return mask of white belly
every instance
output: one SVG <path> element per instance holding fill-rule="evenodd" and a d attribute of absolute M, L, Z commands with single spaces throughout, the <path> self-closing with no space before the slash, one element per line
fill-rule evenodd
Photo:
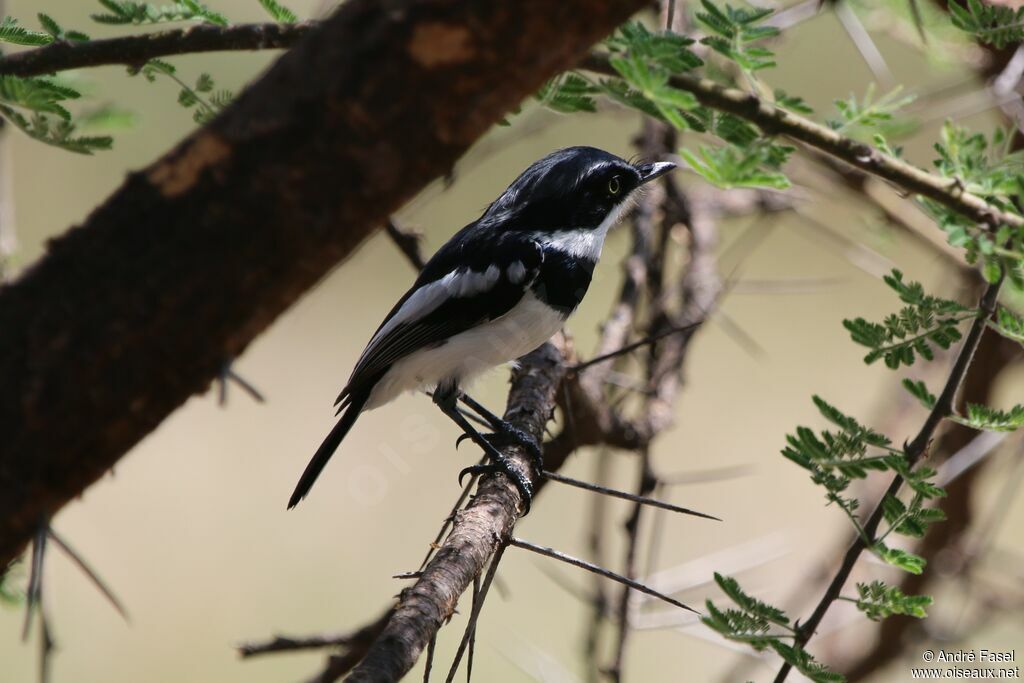
<path fill-rule="evenodd" d="M 416 352 L 396 362 L 375 386 L 363 410 L 376 408 L 389 402 L 405 391 L 436 386 L 440 381 L 453 379 L 462 384 L 485 371 L 529 353 L 551 338 L 563 325 L 565 318 L 562 314 L 539 301 L 530 291 L 504 316 L 452 337 L 440 346 Z"/>

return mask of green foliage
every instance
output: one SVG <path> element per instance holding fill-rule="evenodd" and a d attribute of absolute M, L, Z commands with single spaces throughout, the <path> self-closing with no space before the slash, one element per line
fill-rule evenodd
<path fill-rule="evenodd" d="M 828 126 L 837 131 L 853 137 L 862 138 L 881 130 L 890 135 L 900 132 L 907 125 L 898 123 L 895 117 L 896 112 L 914 100 L 914 96 L 901 95 L 902 89 L 898 87 L 876 100 L 874 85 L 870 84 L 863 99 L 859 100 L 852 94 L 845 100 L 838 100 L 834 102 L 841 119 L 828 121 Z"/>
<path fill-rule="evenodd" d="M 720 588 L 738 608 L 719 609 L 711 600 L 706 601 L 707 616 L 702 617 L 702 622 L 729 640 L 746 643 L 758 651 L 769 649 L 773 650 L 810 680 L 822 683 L 838 683 L 845 680 L 843 676 L 830 671 L 815 660 L 804 650 L 785 643 L 783 639 L 794 638 L 795 632 L 788 617 L 783 611 L 746 593 L 735 579 L 716 573 L 713 577 Z"/>
<path fill-rule="evenodd" d="M 769 141 L 762 141 L 743 148 L 735 145 L 727 145 L 715 147 L 700 146 L 698 154 L 686 149 L 680 150 L 680 154 L 690 167 L 707 181 L 719 187 L 727 189 L 745 187 L 767 187 L 777 189 L 787 189 L 791 184 L 787 177 L 778 170 L 795 148 L 785 145 L 775 144 Z"/>
<path fill-rule="evenodd" d="M 138 68 L 129 67 L 129 74 L 134 75 L 141 74 L 148 82 L 154 82 L 161 77 L 165 77 L 175 82 L 179 88 L 177 100 L 179 105 L 186 109 L 191 109 L 195 123 L 202 125 L 211 120 L 231 102 L 233 95 L 229 90 L 215 90 L 215 81 L 208 73 L 202 73 L 191 86 L 178 75 L 176 67 L 164 60 L 153 59 Z"/>
<path fill-rule="evenodd" d="M 932 394 L 923 381 L 916 381 L 905 378 L 902 382 L 903 387 L 916 398 L 920 401 L 925 408 L 930 409 L 934 408 L 936 401 L 936 396 Z"/>
<path fill-rule="evenodd" d="M 1024 6 L 1016 9 L 1008 5 L 984 3 L 980 0 L 967 0 L 966 8 L 955 1 L 948 3 L 948 8 L 953 25 L 962 30 L 973 35 L 980 42 L 990 44 L 999 49 L 1021 42 L 1024 38 Z"/>
<path fill-rule="evenodd" d="M 690 127 L 685 112 L 697 107 L 697 102 L 693 95 L 672 86 L 669 81 L 672 75 L 699 66 L 704 62 L 687 48 L 694 42 L 686 37 L 670 32 L 653 33 L 638 22 L 628 22 L 606 43 L 611 53 L 609 61 L 621 77 L 621 81 L 610 79 L 602 80 L 598 85 L 609 97 L 621 103 L 668 122 L 679 130 Z"/>
<path fill-rule="evenodd" d="M 927 617 L 926 607 L 930 606 L 933 601 L 931 597 L 906 595 L 896 586 L 890 586 L 880 581 L 874 581 L 869 584 L 857 583 L 858 599 L 844 598 L 855 603 L 858 609 L 873 621 L 880 621 L 893 615 L 906 615 L 921 619 Z"/>
<path fill-rule="evenodd" d="M 900 569 L 912 574 L 918 575 L 922 573 L 926 562 L 924 558 L 909 552 L 899 549 L 889 547 L 880 541 L 871 546 L 871 550 L 881 559 L 892 566 Z"/>
<path fill-rule="evenodd" d="M 1012 432 L 1024 426 L 1024 405 L 1016 405 L 1007 411 L 1001 410 L 978 404 L 967 403 L 965 415 L 954 415 L 950 418 L 970 428 L 987 431 Z"/>
<path fill-rule="evenodd" d="M 601 90 L 579 74 L 571 73 L 566 73 L 549 81 L 535 94 L 535 98 L 546 107 L 560 113 L 596 112 L 596 104 L 594 97 Z"/>
<path fill-rule="evenodd" d="M 846 680 L 843 675 L 829 670 L 822 664 L 814 659 L 807 651 L 776 640 L 771 643 L 772 648 L 788 663 L 813 683 L 841 683 Z"/>
<path fill-rule="evenodd" d="M 985 431 L 1010 432 L 1018 429 L 1024 425 L 1024 405 L 1016 405 L 1007 411 L 1001 410 L 978 404 L 968 403 L 966 407 L 966 414 L 952 414 L 948 418 L 970 428 Z M 935 406 L 936 398 L 923 382 L 904 379 L 903 384 L 904 388 L 922 403 L 925 407 L 930 409 Z"/>
<path fill-rule="evenodd" d="M 861 424 L 854 418 L 846 415 L 816 395 L 813 400 L 820 413 L 840 430 L 827 430 L 817 433 L 808 427 L 798 426 L 795 434 L 786 436 L 787 445 L 782 451 L 783 456 L 808 471 L 813 482 L 826 490 L 826 500 L 839 506 L 862 533 L 855 514 L 860 505 L 857 500 L 844 495 L 852 480 L 865 478 L 872 470 L 882 471 L 904 466 L 905 459 L 902 453 L 892 448 L 887 437 Z M 871 448 L 882 452 L 869 454 Z"/>
<path fill-rule="evenodd" d="M 927 508 L 923 507 L 926 498 L 923 494 L 915 493 L 909 505 L 905 503 L 895 496 L 887 495 L 882 501 L 883 514 L 891 532 L 915 538 L 923 537 L 929 524 L 946 519 L 945 514 L 940 508 Z"/>
<path fill-rule="evenodd" d="M 106 9 L 107 13 L 91 14 L 91 18 L 98 23 L 119 25 L 132 24 L 148 24 L 181 21 L 198 21 L 223 26 L 228 25 L 228 20 L 222 15 L 210 9 L 196 0 L 175 0 L 169 5 L 156 5 L 144 2 L 135 2 L 131 0 L 97 0 Z"/>
<path fill-rule="evenodd" d="M 57 21 L 50 16 L 44 13 L 39 13 L 37 16 L 41 25 L 48 34 L 55 40 L 66 40 L 72 42 L 86 42 L 90 40 L 89 36 L 82 32 L 74 30 L 70 30 L 66 31 Z"/>
<path fill-rule="evenodd" d="M 954 301 L 925 294 L 921 285 L 916 282 L 903 283 L 903 274 L 897 269 L 883 279 L 899 296 L 906 306 L 899 311 L 886 317 L 881 323 L 870 322 L 862 318 L 844 320 L 843 324 L 855 342 L 872 350 L 863 359 L 868 365 L 882 358 L 887 366 L 894 369 L 904 365 L 912 365 L 918 356 L 931 361 L 934 357 L 933 345 L 946 350 L 962 336 L 958 328 L 960 323 L 975 316 L 977 311 L 965 307 Z"/>
<path fill-rule="evenodd" d="M 641 23 L 636 21 L 624 24 L 607 42 L 608 48 L 614 53 L 638 59 L 648 64 L 655 65 L 671 73 L 679 73 L 702 66 L 704 62 L 688 48 L 695 42 L 687 37 L 670 31 L 652 32 Z"/>
<path fill-rule="evenodd" d="M 1016 203 L 1024 191 L 1024 151 L 1010 151 L 1012 135 L 1005 130 L 997 129 L 990 140 L 984 136 L 947 122 L 942 129 L 940 141 L 933 146 L 938 154 L 934 165 L 939 174 L 951 180 L 952 185 L 982 197 L 1001 211 L 1020 214 Z M 1019 287 L 1024 286 L 1024 274 L 1021 269 L 1021 262 L 1024 257 L 1024 232 L 1002 225 L 994 232 L 986 229 L 973 220 L 931 201 L 923 201 L 946 234 L 950 245 L 965 248 L 968 263 L 982 263 L 982 273 L 988 282 L 994 282 L 1004 273 Z"/>
<path fill-rule="evenodd" d="M 807 115 L 813 114 L 813 110 L 801 97 L 791 95 L 780 89 L 774 89 L 774 100 L 776 105 L 783 108 L 798 114 Z"/>
<path fill-rule="evenodd" d="M 19 574 L 20 564 L 11 568 L 4 574 L 0 576 L 0 607 L 19 607 L 24 604 L 25 596 L 23 591 L 17 588 L 12 585 L 17 574 Z"/>
<path fill-rule="evenodd" d="M 282 5 L 275 0 L 259 0 L 261 5 L 274 20 L 281 23 L 295 23 L 297 20 L 297 15 L 290 9 Z"/>
<path fill-rule="evenodd" d="M 988 320 L 988 326 L 1003 336 L 1024 345 L 1024 318 L 1016 314 L 1006 307 L 1001 306 L 997 309 L 996 316 L 996 320 Z"/>
<path fill-rule="evenodd" d="M 47 78 L 20 78 L 12 76 L 0 76 L 0 115 L 32 138 L 44 143 L 77 153 L 88 154 L 111 147 L 112 139 L 108 136 L 76 136 L 77 126 L 66 106 L 68 101 L 80 98 L 78 91 Z"/>
<path fill-rule="evenodd" d="M 49 33 L 31 30 L 18 25 L 17 20 L 11 17 L 4 17 L 0 25 L 0 42 L 4 42 L 14 44 L 28 46 L 41 46 L 49 44 L 53 42 L 54 36 Z"/>
<path fill-rule="evenodd" d="M 775 66 L 773 51 L 754 43 L 779 35 L 779 30 L 775 27 L 760 25 L 773 11 L 769 9 L 746 9 L 725 5 L 723 10 L 707 0 L 702 0 L 703 12 L 696 12 L 696 18 L 710 33 L 701 42 L 736 63 L 748 76 L 753 77 L 754 72 Z"/>

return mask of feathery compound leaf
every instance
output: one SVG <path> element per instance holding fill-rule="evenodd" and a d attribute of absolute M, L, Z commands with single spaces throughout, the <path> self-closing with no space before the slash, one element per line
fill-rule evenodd
<path fill-rule="evenodd" d="M 859 595 L 857 599 L 847 599 L 855 603 L 858 609 L 873 621 L 880 621 L 893 615 L 906 615 L 921 619 L 928 617 L 925 608 L 934 603 L 930 596 L 916 596 L 904 594 L 899 587 L 887 585 L 880 581 L 874 581 L 869 584 L 857 583 L 857 590 Z"/>
<path fill-rule="evenodd" d="M 920 401 L 923 406 L 929 410 L 934 408 L 937 399 L 935 395 L 930 392 L 923 381 L 916 381 L 909 379 L 904 379 L 901 384 L 907 391 Z"/>
<path fill-rule="evenodd" d="M 225 26 L 229 23 L 225 17 L 195 0 L 174 0 L 173 4 L 160 6 L 128 0 L 97 0 L 110 14 L 91 14 L 91 18 L 98 23 L 119 25 L 130 24 L 147 24 L 191 20 L 201 21 L 216 25 Z"/>
<path fill-rule="evenodd" d="M 951 180 L 952 186 L 980 196 L 997 209 L 1006 212 L 1020 214 L 1016 201 L 1024 191 L 1024 151 L 1011 151 L 1012 134 L 998 128 L 990 138 L 947 122 L 942 129 L 940 141 L 933 146 L 938 155 L 934 165 L 940 175 Z M 921 201 L 947 235 L 950 245 L 965 248 L 967 261 L 972 264 L 982 261 L 982 275 L 990 282 L 998 280 L 1004 272 L 1015 285 L 1024 286 L 1024 231 L 1001 225 L 994 233 L 974 221 L 930 200 Z"/>
<path fill-rule="evenodd" d="M 914 100 L 913 96 L 902 95 L 902 88 L 898 87 L 876 100 L 872 83 L 861 101 L 851 94 L 847 100 L 836 100 L 834 103 L 841 117 L 840 121 L 828 121 L 828 125 L 833 129 L 861 139 L 866 138 L 877 130 L 893 133 L 891 129 L 896 128 L 896 132 L 907 127 L 896 122 L 895 113 Z"/>
<path fill-rule="evenodd" d="M 843 675 L 829 670 L 822 664 L 818 662 L 806 651 L 776 640 L 771 643 L 772 648 L 788 663 L 814 683 L 841 683 L 846 680 Z"/>
<path fill-rule="evenodd" d="M 725 594 L 745 612 L 759 619 L 782 626 L 789 627 L 790 620 L 783 611 L 759 600 L 744 592 L 737 581 L 733 578 L 722 575 L 716 572 L 714 576 L 714 580 Z"/>
<path fill-rule="evenodd" d="M 997 309 L 996 320 L 988 320 L 988 326 L 1003 336 L 1024 345 L 1024 319 L 1005 307 L 1001 306 Z"/>
<path fill-rule="evenodd" d="M 763 187 L 778 189 L 787 189 L 791 184 L 787 177 L 778 170 L 795 148 L 784 145 L 778 145 L 766 139 L 745 148 L 730 145 L 715 147 L 699 146 L 699 155 L 687 149 L 680 150 L 680 154 L 692 170 L 717 187 L 728 189 L 746 187 L 752 188 Z"/>
<path fill-rule="evenodd" d="M 577 74 L 571 73 L 566 73 L 549 81 L 535 94 L 535 98 L 547 108 L 560 113 L 596 112 L 596 105 L 593 96 L 600 92 L 599 88 Z"/>
<path fill-rule="evenodd" d="M 819 411 L 825 418 L 840 428 L 852 437 L 860 440 L 870 446 L 883 447 L 887 446 L 892 442 L 887 437 L 871 429 L 860 424 L 856 419 L 844 414 L 819 396 L 815 395 L 813 400 Z"/>
<path fill-rule="evenodd" d="M 872 545 L 871 549 L 877 556 L 888 564 L 913 574 L 918 575 L 922 573 L 926 563 L 925 559 L 917 555 L 900 549 L 890 548 L 880 541 Z"/>
<path fill-rule="evenodd" d="M 733 61 L 752 78 L 755 71 L 775 66 L 774 53 L 770 50 L 754 43 L 778 35 L 779 31 L 776 27 L 758 25 L 773 13 L 770 9 L 746 9 L 725 5 L 724 10 L 707 0 L 702 0 L 703 13 L 699 11 L 695 14 L 699 22 L 712 34 L 704 38 L 701 42 Z"/>
<path fill-rule="evenodd" d="M 293 11 L 273 0 L 259 0 L 261 5 L 274 20 L 283 23 L 295 23 L 297 20 L 297 16 Z"/>
<path fill-rule="evenodd" d="M 623 25 L 616 34 L 607 41 L 608 48 L 613 52 L 636 57 L 643 61 L 663 68 L 674 74 L 699 67 L 704 62 L 688 48 L 695 42 L 686 36 L 669 31 L 654 33 L 641 23 L 634 21 Z"/>
<path fill-rule="evenodd" d="M 778 106 L 796 113 L 807 115 L 813 114 L 814 110 L 800 97 L 790 95 L 783 90 L 779 89 L 774 89 L 774 96 L 775 104 Z"/>
<path fill-rule="evenodd" d="M 1002 432 L 1012 432 L 1024 426 L 1024 405 L 1015 405 L 1008 411 L 1001 410 L 978 404 L 968 403 L 966 407 L 966 415 L 952 415 L 951 419 L 965 426 L 978 430 Z"/>
<path fill-rule="evenodd" d="M 17 20 L 11 17 L 4 17 L 0 25 L 0 42 L 4 42 L 14 44 L 28 46 L 41 46 L 49 44 L 53 42 L 54 36 L 49 33 L 36 31 L 22 27 L 17 24 Z"/>
<path fill-rule="evenodd" d="M 782 637 L 792 637 L 793 631 L 789 619 L 784 612 L 747 594 L 733 578 L 724 576 L 716 572 L 714 576 L 716 582 L 725 594 L 737 605 L 740 609 L 720 609 L 711 600 L 706 601 L 707 615 L 701 618 L 703 623 L 717 632 L 727 639 L 745 643 L 759 651 L 771 648 L 775 649 Z M 773 626 L 780 628 L 782 632 L 771 633 Z"/>
<path fill-rule="evenodd" d="M 899 472 L 907 470 L 905 455 L 891 448 L 887 437 L 864 426 L 816 395 L 814 402 L 824 417 L 839 427 L 840 431 L 824 431 L 819 434 L 806 427 L 797 427 L 795 434 L 786 436 L 787 445 L 782 451 L 782 455 L 810 473 L 812 481 L 826 490 L 826 499 L 844 511 L 860 534 L 864 534 L 855 513 L 859 507 L 859 501 L 844 495 L 852 480 L 865 478 L 872 470 L 891 470 Z M 879 448 L 883 453 L 868 455 L 868 448 Z"/>
<path fill-rule="evenodd" d="M 686 47 L 694 42 L 687 37 L 670 32 L 653 33 L 637 21 L 626 24 L 606 43 L 611 53 L 609 61 L 626 83 L 625 87 L 613 80 L 599 84 L 609 96 L 625 104 L 668 122 L 679 130 L 689 128 L 686 111 L 697 107 L 697 100 L 692 94 L 673 87 L 668 83 L 672 74 L 700 66 L 703 62 Z"/>
<path fill-rule="evenodd" d="M 76 126 L 70 121 L 59 118 L 55 121 L 43 113 L 36 113 L 30 118 L 4 104 L 0 104 L 0 115 L 33 139 L 74 153 L 91 154 L 96 151 L 110 149 L 114 140 L 108 136 L 75 136 Z"/>
<path fill-rule="evenodd" d="M 863 359 L 868 365 L 882 358 L 888 368 L 896 369 L 902 365 L 913 365 L 918 355 L 930 361 L 934 358 L 933 345 L 946 350 L 962 337 L 957 325 L 976 316 L 976 311 L 965 307 L 956 302 L 925 294 L 921 285 L 915 282 L 904 283 L 900 270 L 895 270 L 884 280 L 907 305 L 897 313 L 886 317 L 881 324 L 867 321 L 861 318 L 843 320 L 843 325 L 849 331 L 854 342 L 872 349 Z"/>
<path fill-rule="evenodd" d="M 1008 5 L 983 3 L 979 0 L 968 0 L 965 7 L 956 2 L 947 3 L 953 25 L 962 30 L 973 35 L 979 42 L 991 44 L 999 49 L 1024 41 L 1024 7 L 1014 8 Z"/>
<path fill-rule="evenodd" d="M 890 531 L 885 534 L 893 532 L 903 535 L 918 538 L 923 537 L 929 524 L 946 519 L 945 513 L 940 508 L 924 508 L 923 506 L 926 496 L 920 493 L 915 493 L 909 505 L 903 503 L 900 499 L 890 495 L 883 498 L 882 505 L 884 517 L 890 527 Z"/>

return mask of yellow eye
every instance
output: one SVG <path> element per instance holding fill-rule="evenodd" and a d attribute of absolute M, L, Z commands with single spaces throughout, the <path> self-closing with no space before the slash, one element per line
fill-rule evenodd
<path fill-rule="evenodd" d="M 618 176 L 614 176 L 609 180 L 607 188 L 610 195 L 616 195 L 621 191 L 621 187 L 620 181 Z"/>

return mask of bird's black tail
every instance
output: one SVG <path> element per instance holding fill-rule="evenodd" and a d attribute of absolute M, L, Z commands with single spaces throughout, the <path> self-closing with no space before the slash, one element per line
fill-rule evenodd
<path fill-rule="evenodd" d="M 357 419 L 370 395 L 373 386 L 372 382 L 367 389 L 349 394 L 349 401 L 344 413 L 318 449 L 306 467 L 288 503 L 288 509 L 295 507 L 308 493 L 328 461 L 337 449 Z"/>

